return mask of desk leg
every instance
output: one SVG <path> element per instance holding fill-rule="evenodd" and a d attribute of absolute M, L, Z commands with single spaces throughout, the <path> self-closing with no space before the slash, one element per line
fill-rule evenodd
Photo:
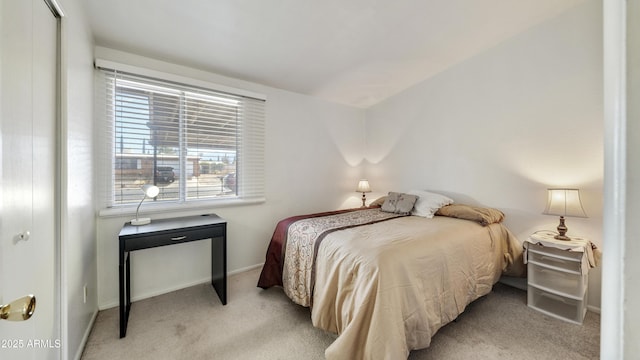
<path fill-rule="evenodd" d="M 127 252 L 126 257 L 126 267 L 125 271 L 126 275 L 126 312 L 125 331 L 126 333 L 126 325 L 128 324 L 128 320 L 131 306 L 131 292 L 130 277 L 131 269 L 130 262 L 131 254 Z"/>
<path fill-rule="evenodd" d="M 131 306 L 130 295 L 130 254 L 124 253 L 120 255 L 121 258 L 119 268 L 119 301 L 120 323 L 120 338 L 125 337 L 127 328 L 130 306 Z"/>
<path fill-rule="evenodd" d="M 120 328 L 120 338 L 124 337 L 126 333 L 125 314 L 125 290 L 124 285 L 125 277 L 124 270 L 125 272 L 124 266 L 125 268 L 124 259 L 124 254 L 120 253 L 119 270 L 119 306 Z"/>
<path fill-rule="evenodd" d="M 226 255 L 226 230 L 225 234 L 221 237 L 211 239 L 211 246 L 212 256 L 211 260 L 212 268 L 212 285 L 216 291 L 223 305 L 226 305 L 227 301 L 227 288 Z"/>

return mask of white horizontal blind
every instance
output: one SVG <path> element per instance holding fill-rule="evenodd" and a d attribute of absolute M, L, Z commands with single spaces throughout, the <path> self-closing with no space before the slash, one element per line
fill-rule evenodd
<path fill-rule="evenodd" d="M 101 69 L 98 73 L 96 97 L 97 111 L 102 120 L 104 149 L 101 175 L 106 207 L 134 204 L 140 201 L 142 194 L 139 188 L 145 184 L 156 184 L 160 189 L 160 195 L 154 200 L 161 202 L 186 202 L 205 199 L 210 200 L 236 198 L 250 200 L 264 198 L 264 100 L 221 92 L 194 86 L 108 69 Z"/>

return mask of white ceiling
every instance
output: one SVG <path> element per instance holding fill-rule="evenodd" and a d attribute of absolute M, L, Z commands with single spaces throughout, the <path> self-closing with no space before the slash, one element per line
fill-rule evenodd
<path fill-rule="evenodd" d="M 108 47 L 266 85 L 322 98 L 330 101 L 366 108 L 444 70 L 572 7 L 585 0 L 178 0 L 85 0 L 97 45 Z"/>

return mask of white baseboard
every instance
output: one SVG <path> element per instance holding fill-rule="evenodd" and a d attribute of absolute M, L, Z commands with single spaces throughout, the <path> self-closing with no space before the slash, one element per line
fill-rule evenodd
<path fill-rule="evenodd" d="M 238 269 L 228 272 L 228 276 L 231 276 L 237 274 L 246 272 L 263 266 L 264 264 L 265 263 L 261 263 L 257 264 L 242 268 Z"/>
<path fill-rule="evenodd" d="M 168 293 L 189 287 L 211 282 L 211 276 L 204 278 L 196 280 L 179 284 L 171 287 L 162 288 L 158 289 L 134 296 L 133 295 L 131 301 L 134 302 Z M 242 268 L 236 269 L 227 273 L 227 276 L 231 276 L 258 268 L 263 266 L 263 263 L 261 263 Z M 120 306 L 119 305 L 119 302 L 116 300 L 103 304 L 99 304 L 99 310 L 104 310 Z"/>
<path fill-rule="evenodd" d="M 88 339 L 89 336 L 93 328 L 96 319 L 98 314 L 98 310 L 94 311 L 94 312 L 85 332 L 74 358 L 76 360 L 80 360 L 87 343 Z"/>

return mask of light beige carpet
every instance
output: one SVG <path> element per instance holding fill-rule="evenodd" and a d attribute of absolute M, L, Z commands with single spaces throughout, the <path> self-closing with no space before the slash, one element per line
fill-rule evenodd
<path fill-rule="evenodd" d="M 256 287 L 259 269 L 229 277 L 227 306 L 222 306 L 212 286 L 204 284 L 133 303 L 126 338 L 119 339 L 119 316 L 117 307 L 99 313 L 82 357 L 83 360 L 104 359 L 307 359 L 323 359 L 325 350 L 336 337 L 312 326 L 309 310 L 292 303 L 279 288 L 264 290 Z M 526 292 L 498 283 L 492 293 L 472 303 L 456 321 L 444 327 L 435 335 L 429 348 L 411 352 L 409 359 L 524 359 L 528 360 L 573 359 L 599 359 L 599 315 L 588 312 L 583 326 L 571 324 L 540 314 L 526 306 Z"/>

